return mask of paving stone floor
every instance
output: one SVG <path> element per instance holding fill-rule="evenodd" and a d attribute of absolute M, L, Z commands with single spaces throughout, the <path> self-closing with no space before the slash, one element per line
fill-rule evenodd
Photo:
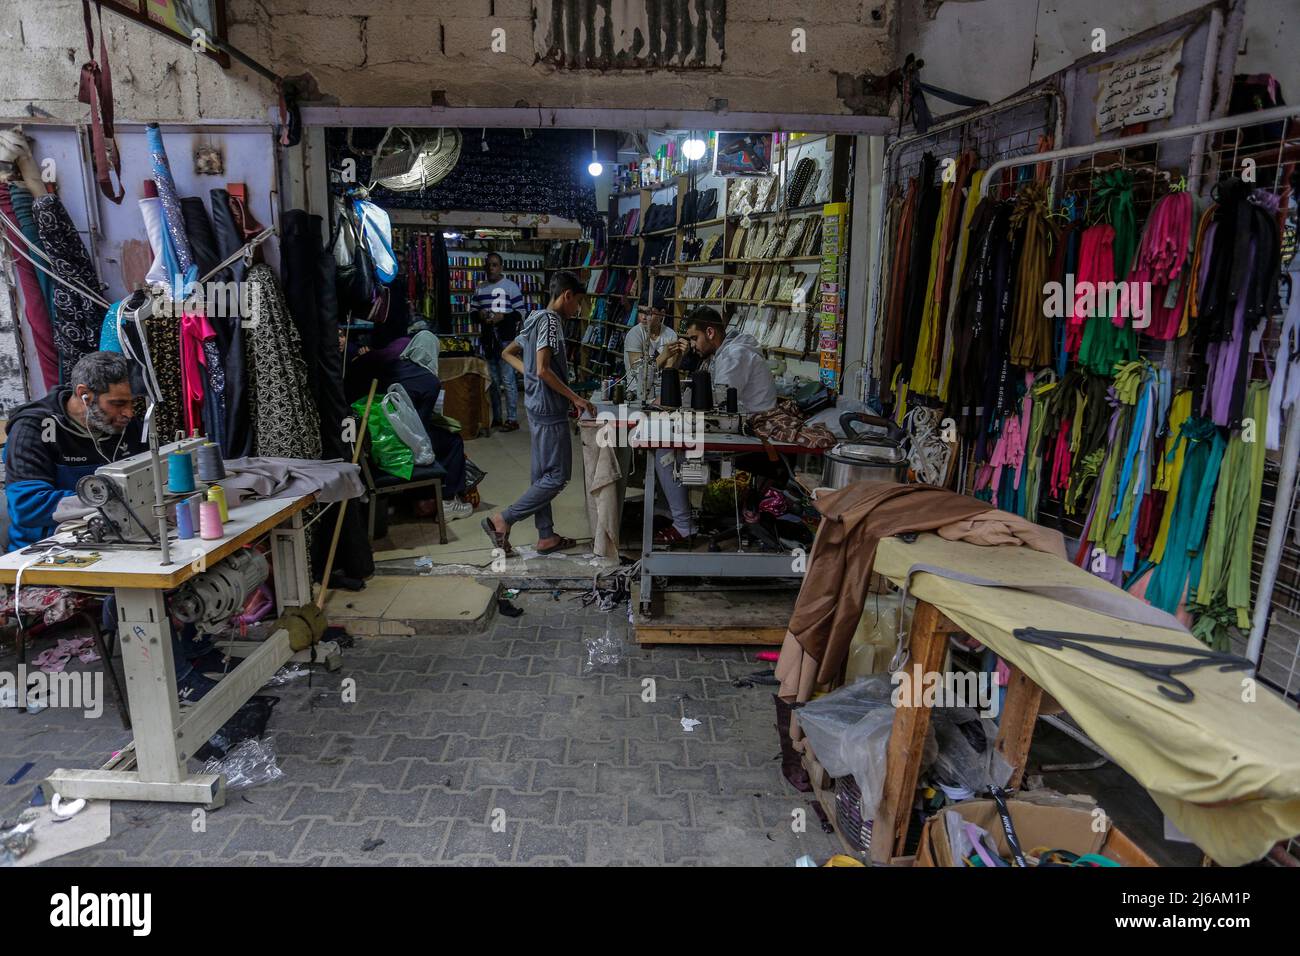
<path fill-rule="evenodd" d="M 358 638 L 340 671 L 268 690 L 281 698 L 270 724 L 284 777 L 228 796 L 226 807 L 207 813 L 197 833 L 193 807 L 115 801 L 109 841 L 53 862 L 78 865 L 424 865 L 428 864 L 661 865 L 790 865 L 804 852 L 821 861 L 838 849 L 833 837 L 821 832 L 807 796 L 796 792 L 782 779 L 770 687 L 735 688 L 731 681 L 771 665 L 756 663 L 753 649 L 676 647 L 640 649 L 630 644 L 623 662 L 585 673 L 588 639 L 627 634 L 626 611 L 585 610 L 570 592 L 555 601 L 547 591 L 520 595 L 521 618 L 498 617 L 485 634 L 449 637 Z M 110 706 L 101 718 L 89 722 L 77 711 L 50 709 L 35 715 L 0 709 L 0 817 L 12 818 L 28 803 L 38 782 L 55 767 L 96 767 L 129 739 Z M 806 810 L 807 832 L 793 832 L 794 810 Z M 14 670 L 12 647 L 0 651 L 0 670 Z M 27 761 L 36 764 L 18 783 L 4 783 Z M 355 680 L 355 703 L 343 702 L 344 679 Z M 645 677 L 654 679 L 655 701 L 643 701 Z M 680 725 L 684 715 L 702 722 L 689 734 Z"/>

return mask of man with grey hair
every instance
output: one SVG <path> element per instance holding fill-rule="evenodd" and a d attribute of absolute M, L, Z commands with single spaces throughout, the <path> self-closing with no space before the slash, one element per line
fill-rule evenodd
<path fill-rule="evenodd" d="M 147 450 L 140 422 L 134 416 L 130 363 L 123 354 L 111 352 L 92 352 L 81 357 L 73 368 L 70 383 L 58 386 L 43 398 L 16 408 L 9 416 L 4 454 L 5 490 L 10 520 L 8 551 L 23 548 L 54 533 L 53 514 L 61 499 L 74 493 L 77 481 L 103 465 Z"/>

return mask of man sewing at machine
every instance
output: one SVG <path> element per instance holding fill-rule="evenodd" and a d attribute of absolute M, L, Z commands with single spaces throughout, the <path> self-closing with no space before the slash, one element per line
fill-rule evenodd
<path fill-rule="evenodd" d="M 728 333 L 725 320 L 716 310 L 708 307 L 698 307 L 688 315 L 683 336 L 665 347 L 661 364 L 672 368 L 692 354 L 699 357 L 699 368 L 710 373 L 713 384 L 736 389 L 738 410 L 743 416 L 769 411 L 775 407 L 777 399 L 775 380 L 754 336 L 744 333 Z M 681 484 L 674 473 L 675 464 L 673 455 L 655 454 L 656 481 L 663 490 L 672 515 L 672 525 L 656 533 L 654 543 L 671 547 L 688 538 L 692 532 L 688 489 Z"/>
<path fill-rule="evenodd" d="M 77 482 L 98 467 L 146 451 L 140 420 L 135 418 L 129 362 L 121 353 L 93 352 L 83 356 L 73 368 L 69 385 L 58 386 L 43 398 L 19 407 L 10 416 L 4 453 L 5 489 L 10 521 L 8 551 L 24 548 L 55 532 L 54 512 L 63 498 L 74 495 Z"/>

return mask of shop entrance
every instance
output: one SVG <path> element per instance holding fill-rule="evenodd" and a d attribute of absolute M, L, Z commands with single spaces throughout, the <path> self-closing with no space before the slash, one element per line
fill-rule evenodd
<path fill-rule="evenodd" d="M 583 579 L 637 562 L 649 547 L 644 519 L 646 452 L 623 447 L 611 458 L 619 476 L 612 483 L 584 430 L 570 421 L 570 479 L 551 504 L 555 533 L 576 543 L 547 553 L 529 517 L 512 527 L 506 556 L 480 524 L 525 495 L 532 475 L 532 421 L 522 381 L 498 356 L 531 314 L 548 306 L 556 274 L 569 273 L 581 281 L 582 305 L 561 323 L 566 384 L 605 410 L 660 400 L 658 354 L 685 337 L 689 315 L 701 307 L 717 310 L 732 338 L 744 337 L 770 372 L 779 394 L 805 403 L 848 391 L 860 395 L 861 362 L 845 361 L 848 286 L 865 282 L 865 263 L 849 256 L 856 136 L 815 128 L 790 132 L 628 127 L 585 129 L 360 125 L 367 111 L 348 111 L 353 125 L 330 124 L 307 142 L 326 161 L 309 164 L 329 180 L 307 187 L 327 193 L 331 223 L 360 197 L 387 213 L 397 269 L 382 314 L 339 285 L 341 344 L 348 354 L 347 399 L 363 404 L 371 381 L 378 382 L 377 402 L 394 383 L 408 388 L 441 471 L 442 526 L 437 520 L 438 490 L 428 484 L 381 495 L 373 509 L 376 565 L 388 573 L 461 575 L 523 581 Z M 760 501 L 747 495 L 749 475 L 721 457 L 692 479 L 690 527 L 674 548 L 685 554 L 764 553 L 783 556 L 811 539 L 796 517 L 754 520 Z M 438 360 L 418 370 L 402 355 L 421 331 L 437 336 Z M 820 462 L 791 454 L 783 467 L 811 490 L 819 478 Z M 660 495 L 649 534 L 680 526 L 680 517 Z M 385 492 L 384 464 L 371 458 L 371 483 Z M 788 118 L 766 117 L 774 128 L 795 129 Z M 847 118 L 867 132 L 875 118 Z M 724 427 L 743 432 L 742 413 Z M 716 409 L 726 411 L 726 396 L 720 389 Z"/>

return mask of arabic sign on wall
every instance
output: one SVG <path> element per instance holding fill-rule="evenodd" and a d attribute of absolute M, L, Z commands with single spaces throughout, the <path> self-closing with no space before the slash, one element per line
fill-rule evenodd
<path fill-rule="evenodd" d="M 1096 110 L 1096 129 L 1100 133 L 1139 123 L 1166 118 L 1172 115 L 1183 47 L 1184 37 L 1180 36 L 1171 41 L 1152 46 L 1141 52 L 1102 69 L 1099 76 Z"/>

